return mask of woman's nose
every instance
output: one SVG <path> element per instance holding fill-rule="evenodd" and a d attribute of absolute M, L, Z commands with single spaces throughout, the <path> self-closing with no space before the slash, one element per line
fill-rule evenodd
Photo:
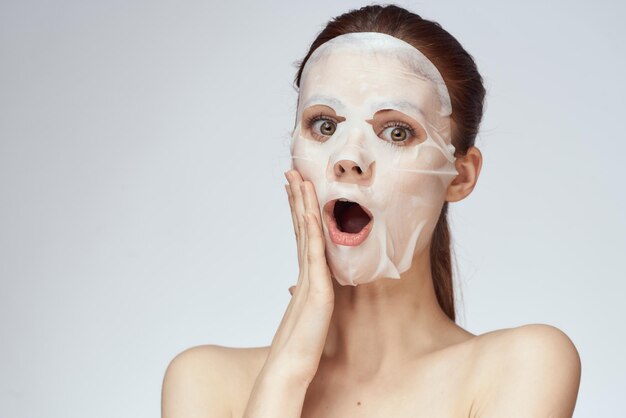
<path fill-rule="evenodd" d="M 374 167 L 374 161 L 367 167 L 362 167 L 354 161 L 348 160 L 339 160 L 334 166 L 334 173 L 336 180 L 349 183 L 354 183 L 362 185 L 368 185 L 372 182 Z"/>

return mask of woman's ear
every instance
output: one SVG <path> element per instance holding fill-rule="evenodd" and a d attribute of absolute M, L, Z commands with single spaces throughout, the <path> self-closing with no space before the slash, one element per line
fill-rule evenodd
<path fill-rule="evenodd" d="M 455 166 L 459 174 L 454 179 L 450 184 L 447 190 L 446 201 L 450 202 L 454 202 L 462 200 L 471 193 L 475 186 L 479 176 L 482 164 L 482 155 L 478 147 L 472 146 L 468 150 L 465 156 L 457 158 L 455 162 Z"/>

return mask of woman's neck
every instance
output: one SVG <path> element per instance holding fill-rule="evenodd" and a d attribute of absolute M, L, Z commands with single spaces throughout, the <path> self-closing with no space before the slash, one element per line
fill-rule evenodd
<path fill-rule="evenodd" d="M 353 372 L 363 377 L 373 376 L 390 369 L 394 369 L 408 360 L 413 359 L 427 353 L 470 338 L 472 334 L 464 330 L 447 317 L 438 304 L 432 281 L 428 249 L 415 257 L 411 268 L 401 275 L 400 279 L 384 279 L 356 286 L 343 286 L 333 280 L 335 295 L 335 304 L 321 362 L 346 371 Z"/>

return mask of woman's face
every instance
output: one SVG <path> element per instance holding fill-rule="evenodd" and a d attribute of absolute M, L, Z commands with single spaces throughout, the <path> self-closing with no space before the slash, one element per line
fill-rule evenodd
<path fill-rule="evenodd" d="M 384 278 L 397 278 L 410 267 L 415 254 L 426 249 L 437 221 L 449 183 L 457 175 L 450 136 L 449 99 L 431 79 L 433 73 L 421 74 L 408 68 L 405 62 L 419 63 L 422 67 L 432 65 L 418 50 L 400 40 L 381 34 L 372 34 L 380 41 L 389 42 L 394 47 L 377 50 L 371 42 L 362 42 L 368 34 L 350 34 L 356 41 L 334 45 L 331 41 L 318 48 L 306 66 L 301 79 L 296 125 L 292 138 L 293 168 L 314 184 L 320 205 L 329 266 L 338 283 L 354 285 Z"/>

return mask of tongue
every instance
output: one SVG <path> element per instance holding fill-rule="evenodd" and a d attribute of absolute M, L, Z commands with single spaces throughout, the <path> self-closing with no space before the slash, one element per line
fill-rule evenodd
<path fill-rule="evenodd" d="M 357 233 L 363 229 L 369 222 L 370 218 L 366 212 L 357 203 L 351 202 L 340 205 L 342 210 L 337 215 L 337 222 L 341 231 L 349 233 Z"/>

